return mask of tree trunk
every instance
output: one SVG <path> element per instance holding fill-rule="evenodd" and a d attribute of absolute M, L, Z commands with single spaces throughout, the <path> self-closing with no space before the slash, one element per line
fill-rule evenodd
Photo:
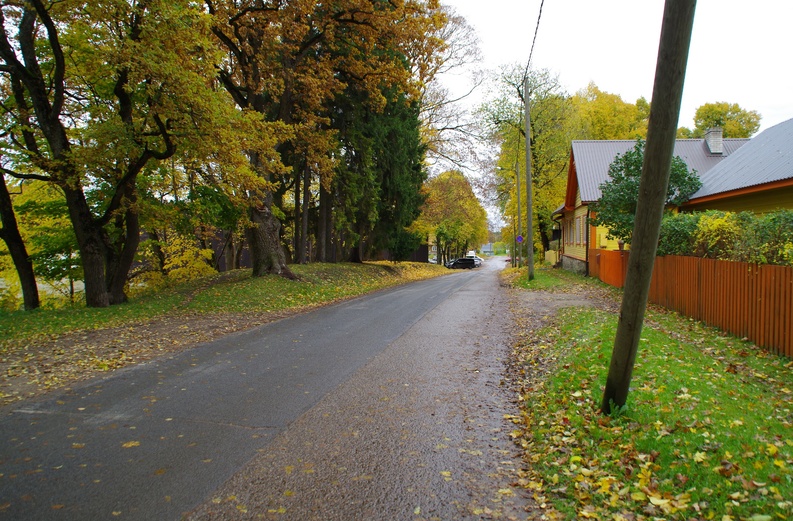
<path fill-rule="evenodd" d="M 301 173 L 295 168 L 294 193 L 294 212 L 293 233 L 292 250 L 294 253 L 292 260 L 295 263 L 300 263 L 301 251 L 301 233 L 302 229 L 301 222 Z"/>
<path fill-rule="evenodd" d="M 626 404 L 647 302 L 669 180 L 695 8 L 696 0 L 666 0 L 656 69 L 645 153 L 640 182 L 638 200 L 625 286 L 612 355 L 601 410 L 605 414 Z"/>
<path fill-rule="evenodd" d="M 329 212 L 330 198 L 328 192 L 320 182 L 317 234 L 317 262 L 327 262 L 329 249 L 328 241 L 329 219 Z"/>
<path fill-rule="evenodd" d="M 106 248 L 101 226 L 97 225 L 92 215 L 84 194 L 81 189 L 73 189 L 67 186 L 60 186 L 63 190 L 80 251 L 83 266 L 86 301 L 87 307 L 107 307 L 110 303 L 110 296 L 107 290 L 105 271 Z"/>
<path fill-rule="evenodd" d="M 0 236 L 6 244 L 17 272 L 22 290 L 25 310 L 32 310 L 40 307 L 40 300 L 33 266 L 18 228 L 18 224 L 14 213 L 12 201 L 2 172 L 0 172 L 0 222 L 3 226 L 0 230 Z"/>
<path fill-rule="evenodd" d="M 282 247 L 280 234 L 281 224 L 277 217 L 272 213 L 273 201 L 273 192 L 268 192 L 260 198 L 259 203 L 250 207 L 248 212 L 251 225 L 246 230 L 245 235 L 248 240 L 252 266 L 252 276 L 257 277 L 269 274 L 277 274 L 292 279 L 297 278 L 286 265 L 286 258 Z M 265 177 L 265 171 L 258 154 L 249 152 L 249 158 L 251 165 L 256 172 Z"/>
<path fill-rule="evenodd" d="M 303 199 L 301 215 L 301 237 L 299 261 L 300 264 L 306 264 L 308 261 L 307 255 L 308 251 L 308 231 L 309 217 L 310 195 L 310 171 L 308 167 L 306 167 L 304 172 L 303 189 Z"/>
<path fill-rule="evenodd" d="M 121 251 L 108 265 L 107 276 L 108 280 L 107 285 L 111 304 L 119 304 L 127 301 L 127 297 L 124 291 L 128 275 L 133 263 L 140 241 L 140 230 L 139 217 L 134 209 L 136 197 L 132 195 L 130 203 L 133 207 L 126 211 L 123 221 L 120 239 Z"/>
<path fill-rule="evenodd" d="M 249 208 L 249 216 L 252 225 L 246 231 L 246 237 L 248 241 L 254 278 L 270 274 L 277 274 L 289 278 L 295 278 L 294 274 L 287 267 L 284 253 L 280 243 L 280 223 L 271 210 L 271 196 L 267 195 L 261 206 Z"/>

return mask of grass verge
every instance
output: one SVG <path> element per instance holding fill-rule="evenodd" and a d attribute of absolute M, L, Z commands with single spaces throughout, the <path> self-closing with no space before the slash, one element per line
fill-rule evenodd
<path fill-rule="evenodd" d="M 170 314 L 189 313 L 213 314 L 238 312 L 253 313 L 300 309 L 355 296 L 399 284 L 450 273 L 445 268 L 431 264 L 411 263 L 370 262 L 362 264 L 314 264 L 289 266 L 300 280 L 292 281 L 274 275 L 257 278 L 250 277 L 250 269 L 228 272 L 147 294 L 123 304 L 104 308 L 77 307 L 27 312 L 0 312 L 0 352 L 16 343 L 34 338 L 51 337 L 70 332 L 134 325 Z"/>
<path fill-rule="evenodd" d="M 537 331 L 514 348 L 523 379 L 520 394 L 522 414 L 509 417 L 516 426 L 511 435 L 522 448 L 530 470 L 522 482 L 546 508 L 547 519 L 670 520 L 736 520 L 767 521 L 793 517 L 793 362 L 675 314 L 655 308 L 648 310 L 626 409 L 609 417 L 598 413 L 616 329 L 617 315 L 594 309 L 573 308 L 562 311 L 551 326 Z"/>

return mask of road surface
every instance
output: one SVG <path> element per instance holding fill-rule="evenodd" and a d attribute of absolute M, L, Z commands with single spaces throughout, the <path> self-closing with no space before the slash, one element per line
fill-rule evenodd
<path fill-rule="evenodd" d="M 381 292 L 223 338 L 171 357 L 119 371 L 109 378 L 7 409 L 0 420 L 0 518 L 17 519 L 300 519 L 345 520 L 525 518 L 526 498 L 514 484 L 520 463 L 509 441 L 503 414 L 514 412 L 500 381 L 508 346 L 508 313 L 504 295 L 498 289 L 498 260 L 481 268 Z"/>

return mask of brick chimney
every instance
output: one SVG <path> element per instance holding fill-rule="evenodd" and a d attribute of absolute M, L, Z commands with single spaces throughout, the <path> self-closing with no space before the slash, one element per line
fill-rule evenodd
<path fill-rule="evenodd" d="M 707 130 L 705 134 L 705 141 L 710 153 L 714 155 L 723 155 L 723 130 L 719 127 L 714 127 Z"/>

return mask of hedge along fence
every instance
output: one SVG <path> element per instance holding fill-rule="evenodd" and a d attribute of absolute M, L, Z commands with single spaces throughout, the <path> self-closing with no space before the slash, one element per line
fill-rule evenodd
<path fill-rule="evenodd" d="M 656 258 L 650 287 L 649 301 L 705 323 L 742 338 L 747 338 L 760 346 L 778 354 L 793 358 L 793 267 L 768 265 L 703 258 L 670 255 Z M 623 287 L 629 255 L 627 251 L 594 250 L 590 251 L 590 274 L 613 286 Z"/>
<path fill-rule="evenodd" d="M 691 256 L 752 263 L 793 266 L 793 210 L 779 210 L 758 216 L 751 212 L 734 213 L 712 210 L 704 212 L 673 214 L 666 214 L 662 222 L 658 251 L 658 256 L 671 255 Z"/>

